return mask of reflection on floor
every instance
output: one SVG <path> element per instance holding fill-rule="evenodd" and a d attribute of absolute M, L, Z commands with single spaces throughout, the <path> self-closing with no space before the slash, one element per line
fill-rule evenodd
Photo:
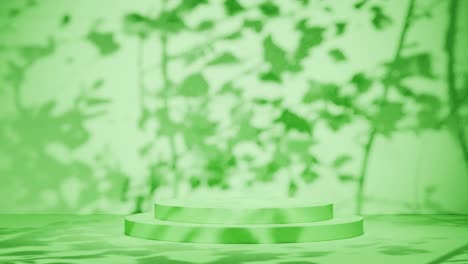
<path fill-rule="evenodd" d="M 0 263 L 129 263 L 179 264 L 190 263 L 228 264 L 233 263 L 257 263 L 306 264 L 321 263 L 325 264 L 344 263 L 396 263 L 401 264 L 434 263 L 468 263 L 468 216 L 424 215 L 373 215 L 365 217 L 365 235 L 347 240 L 294 244 L 260 245 L 218 245 L 171 243 L 145 240 L 128 237 L 122 234 L 123 216 L 115 215 L 0 215 Z"/>

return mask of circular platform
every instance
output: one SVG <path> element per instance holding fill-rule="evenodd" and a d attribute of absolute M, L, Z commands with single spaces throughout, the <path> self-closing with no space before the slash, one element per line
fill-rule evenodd
<path fill-rule="evenodd" d="M 281 224 L 213 224 L 188 223 L 173 222 L 155 219 L 152 213 L 145 213 L 128 216 L 125 220 L 125 234 L 131 236 L 139 238 L 164 241 L 179 242 L 224 244 L 262 244 L 311 242 L 333 240 L 355 237 L 363 234 L 363 222 L 362 218 L 357 216 L 342 218 L 336 218 L 324 221 L 303 223 Z"/>
<path fill-rule="evenodd" d="M 307 203 L 290 200 L 283 201 L 280 203 L 273 203 L 270 201 L 244 201 L 236 199 L 232 201 L 228 200 L 206 202 L 208 201 L 199 202 L 193 201 L 189 202 L 163 201 L 156 202 L 154 206 L 154 217 L 158 219 L 174 222 L 213 224 L 279 224 L 302 223 L 328 220 L 333 218 L 333 205 L 330 203 Z"/>

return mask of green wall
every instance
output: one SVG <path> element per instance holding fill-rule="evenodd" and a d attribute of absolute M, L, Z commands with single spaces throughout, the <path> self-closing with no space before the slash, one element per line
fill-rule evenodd
<path fill-rule="evenodd" d="M 0 6 L 0 213 L 124 213 L 147 210 L 156 197 L 205 197 L 212 200 L 219 195 L 240 195 L 251 198 L 273 196 L 333 201 L 339 213 L 468 213 L 468 140 L 465 135 L 468 127 L 468 2 L 460 0 L 435 1 L 431 0 L 259 1 L 224 0 L 98 1 L 23 1 L 3 0 Z"/>

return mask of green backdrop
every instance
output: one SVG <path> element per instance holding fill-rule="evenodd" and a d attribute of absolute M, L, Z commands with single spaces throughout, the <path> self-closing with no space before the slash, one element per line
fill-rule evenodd
<path fill-rule="evenodd" d="M 217 195 L 239 195 L 249 198 L 277 196 L 334 202 L 339 214 L 360 213 L 468 213 L 468 151 L 466 133 L 468 126 L 468 1 L 438 0 L 251 1 L 229 0 L 93 1 L 24 1 L 2 0 L 0 8 L 0 213 L 126 213 L 149 210 L 152 202 L 159 197 L 216 199 Z"/>

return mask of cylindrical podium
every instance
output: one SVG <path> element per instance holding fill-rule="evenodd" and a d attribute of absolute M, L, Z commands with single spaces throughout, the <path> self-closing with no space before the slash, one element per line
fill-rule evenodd
<path fill-rule="evenodd" d="M 291 200 L 268 200 L 264 201 L 252 200 L 231 199 L 222 201 L 159 201 L 154 204 L 154 213 L 145 213 L 132 215 L 125 217 L 125 234 L 134 237 L 153 240 L 177 242 L 221 244 L 265 244 L 310 242 L 334 240 L 355 237 L 363 234 L 363 219 L 359 216 L 355 216 L 340 218 L 333 218 L 333 205 L 329 203 L 309 203 Z"/>

